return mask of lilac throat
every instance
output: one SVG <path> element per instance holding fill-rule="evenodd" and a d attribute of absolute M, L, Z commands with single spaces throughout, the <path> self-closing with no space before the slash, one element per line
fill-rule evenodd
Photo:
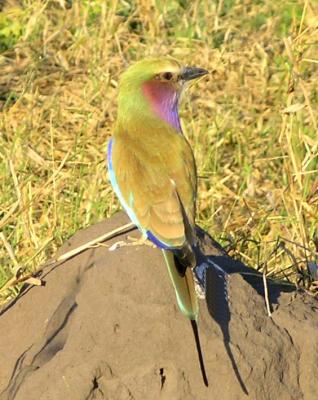
<path fill-rule="evenodd" d="M 172 126 L 179 132 L 182 132 L 178 113 L 178 102 L 179 98 L 178 94 L 173 87 L 166 83 L 159 82 L 154 81 L 150 81 L 143 85 L 143 92 L 146 97 L 149 101 L 153 110 L 157 115 L 168 123 Z"/>

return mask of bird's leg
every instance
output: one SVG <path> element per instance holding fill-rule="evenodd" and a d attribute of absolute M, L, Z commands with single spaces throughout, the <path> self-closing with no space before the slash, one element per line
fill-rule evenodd
<path fill-rule="evenodd" d="M 151 241 L 149 241 L 146 235 L 142 234 L 140 238 L 133 237 L 129 236 L 127 236 L 127 241 L 123 241 L 123 240 L 116 242 L 110 246 L 109 251 L 113 251 L 121 247 L 132 246 L 140 246 L 145 245 L 149 246 L 153 248 L 157 248 L 156 247 Z"/>

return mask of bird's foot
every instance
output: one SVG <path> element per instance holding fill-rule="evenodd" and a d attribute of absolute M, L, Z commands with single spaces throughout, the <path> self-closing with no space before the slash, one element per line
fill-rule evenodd
<path fill-rule="evenodd" d="M 144 245 L 148 246 L 152 248 L 158 248 L 147 238 L 148 237 L 143 235 L 139 238 L 131 237 L 132 236 L 127 236 L 127 238 L 130 242 L 131 241 L 130 245 L 135 246 L 139 246 Z"/>
<path fill-rule="evenodd" d="M 109 251 L 113 251 L 118 249 L 119 248 L 129 246 L 140 246 L 144 245 L 149 246 L 153 248 L 157 248 L 156 247 L 152 242 L 150 242 L 146 236 L 142 235 L 140 238 L 130 237 L 132 236 L 127 236 L 127 241 L 120 241 L 116 242 L 109 247 Z"/>

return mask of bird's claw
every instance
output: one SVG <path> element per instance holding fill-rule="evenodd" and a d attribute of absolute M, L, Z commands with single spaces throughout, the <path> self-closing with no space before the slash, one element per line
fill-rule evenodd
<path fill-rule="evenodd" d="M 156 246 L 151 242 L 146 238 L 148 237 L 141 236 L 140 238 L 130 237 L 132 236 L 127 236 L 127 241 L 119 241 L 114 243 L 109 247 L 109 251 L 114 251 L 118 249 L 119 248 L 129 246 L 140 246 L 145 245 L 149 246 L 153 248 L 156 248 Z"/>

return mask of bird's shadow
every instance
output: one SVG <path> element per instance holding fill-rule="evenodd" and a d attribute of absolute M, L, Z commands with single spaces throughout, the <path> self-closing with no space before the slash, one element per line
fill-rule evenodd
<path fill-rule="evenodd" d="M 265 293 L 262 274 L 240 262 L 228 256 L 225 250 L 205 232 L 201 228 L 197 227 L 198 246 L 196 250 L 197 264 L 195 271 L 197 278 L 204 288 L 205 292 L 207 306 L 209 313 L 219 326 L 222 332 L 224 345 L 236 377 L 244 393 L 248 396 L 248 392 L 241 376 L 230 346 L 230 334 L 229 325 L 231 317 L 231 312 L 228 300 L 228 281 L 231 274 L 240 274 L 246 282 L 254 288 L 259 295 L 264 296 Z M 269 280 L 267 285 L 270 305 L 277 304 L 281 292 L 290 292 L 295 290 L 294 286 L 281 285 Z"/>

